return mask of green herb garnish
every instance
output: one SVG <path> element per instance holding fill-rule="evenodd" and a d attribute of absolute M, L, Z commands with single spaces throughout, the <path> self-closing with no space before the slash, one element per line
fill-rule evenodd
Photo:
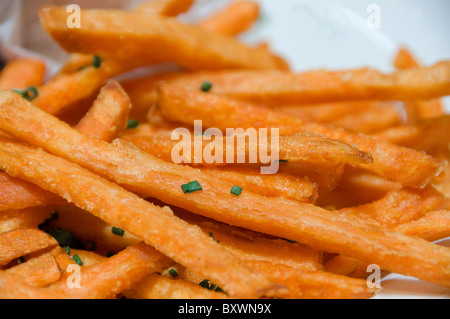
<path fill-rule="evenodd" d="M 35 86 L 31 86 L 25 89 L 15 89 L 17 88 L 12 89 L 12 91 L 21 95 L 21 96 L 29 101 L 32 101 L 38 94 L 38 90 Z"/>
<path fill-rule="evenodd" d="M 177 271 L 174 269 L 172 268 L 168 270 L 168 273 L 173 277 L 177 277 L 178 275 Z"/>
<path fill-rule="evenodd" d="M 209 81 L 204 81 L 201 86 L 201 90 L 204 92 L 208 92 L 210 91 L 212 87 L 212 83 Z"/>
<path fill-rule="evenodd" d="M 181 187 L 184 193 L 191 193 L 197 191 L 202 190 L 202 188 L 198 181 L 193 181 L 186 184 L 181 185 Z"/>
<path fill-rule="evenodd" d="M 238 196 L 240 195 L 243 189 L 241 187 L 237 186 L 233 186 L 230 191 L 230 193 L 235 195 Z"/>
<path fill-rule="evenodd" d="M 123 236 L 125 231 L 123 229 L 116 227 L 112 227 L 112 233 L 119 236 Z"/>
<path fill-rule="evenodd" d="M 137 120 L 131 119 L 129 120 L 128 121 L 126 127 L 127 129 L 131 129 L 136 128 L 139 126 L 139 122 Z"/>
<path fill-rule="evenodd" d="M 214 237 L 213 233 L 211 232 L 209 232 L 209 236 L 214 240 L 219 243 L 221 241 L 216 240 Z"/>
<path fill-rule="evenodd" d="M 99 68 L 101 66 L 102 62 L 101 58 L 99 57 L 101 56 L 95 55 L 94 55 L 92 59 L 92 64 L 95 68 Z"/>
<path fill-rule="evenodd" d="M 77 255 L 73 255 L 72 258 L 75 262 L 77 264 L 80 266 L 84 265 L 83 264 L 83 263 L 79 256 Z"/>

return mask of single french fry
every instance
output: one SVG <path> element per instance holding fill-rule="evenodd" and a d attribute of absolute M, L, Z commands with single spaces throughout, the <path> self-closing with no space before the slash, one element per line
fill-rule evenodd
<path fill-rule="evenodd" d="M 294 105 L 339 102 L 360 100 L 403 101 L 438 98 L 449 94 L 450 68 L 450 61 L 444 60 L 431 66 L 398 71 L 389 74 L 381 73 L 375 69 L 366 68 L 337 71 L 321 70 L 314 70 L 297 73 L 268 70 L 231 70 L 216 72 L 205 72 L 186 74 L 170 82 L 185 87 L 198 88 L 205 79 L 212 83 L 211 93 L 221 94 L 244 101 L 277 108 L 281 105 Z"/>
<path fill-rule="evenodd" d="M 184 89 L 173 85 L 163 85 L 159 86 L 160 97 L 159 106 L 163 114 L 168 118 L 191 125 L 196 120 L 202 120 L 203 127 L 216 127 L 226 132 L 226 128 L 279 128 L 280 134 L 292 134 L 308 132 L 316 133 L 332 139 L 339 139 L 346 143 L 355 145 L 360 150 L 372 155 L 373 163 L 356 165 L 384 178 L 401 183 L 406 186 L 417 187 L 423 187 L 429 183 L 433 177 L 439 174 L 445 167 L 446 163 L 420 152 L 388 143 L 365 135 L 353 133 L 327 125 L 294 118 L 288 115 L 234 100 L 221 96 Z"/>
<path fill-rule="evenodd" d="M 245 159 L 247 163 L 253 153 L 255 155 L 251 163 L 262 164 L 258 150 L 263 149 L 269 150 L 274 149 L 278 150 L 280 159 L 290 162 L 299 162 L 303 164 L 309 164 L 313 163 L 334 166 L 341 164 L 347 164 L 351 165 L 372 163 L 371 155 L 362 151 L 351 145 L 335 140 L 312 134 L 301 134 L 290 136 L 279 136 L 273 146 L 269 136 L 264 140 L 259 138 L 259 134 L 257 130 L 238 133 L 236 139 L 242 143 L 228 143 L 227 137 L 211 135 L 196 136 L 191 132 L 193 137 L 188 142 L 192 151 L 191 156 L 186 158 L 184 163 L 198 164 L 203 166 L 227 164 L 227 160 L 231 157 L 232 163 L 241 163 L 240 158 Z M 173 138 L 174 132 L 167 131 L 157 132 L 149 125 L 144 125 L 137 131 L 126 132 L 120 136 L 139 145 L 147 151 L 167 161 L 172 161 L 172 150 L 179 143 L 178 139 Z M 204 148 L 223 149 L 223 157 L 214 156 L 211 162 L 196 157 L 195 145 L 201 145 L 202 153 L 208 155 L 213 152 L 206 153 Z M 253 134 L 254 138 L 247 138 Z"/>
<path fill-rule="evenodd" d="M 198 23 L 199 26 L 209 30 L 213 30 L 221 34 L 232 36 L 237 35 L 249 29 L 259 17 L 260 11 L 258 3 L 246 0 L 240 0 L 233 2 L 225 8 L 215 13 Z"/>
<path fill-rule="evenodd" d="M 88 112 L 80 121 L 75 128 L 84 133 L 109 142 L 116 138 L 121 131 L 125 129 L 128 119 L 128 115 L 131 108 L 131 104 L 128 97 L 119 84 L 115 81 L 109 81 L 101 90 L 98 97 Z"/>
<path fill-rule="evenodd" d="M 395 105 L 394 103 L 382 101 L 350 101 L 316 104 L 304 105 L 306 104 L 296 105 L 284 105 L 273 107 L 274 110 L 289 114 L 289 115 L 321 123 L 332 123 L 339 120 L 341 118 L 352 114 L 356 115 L 362 113 L 374 107 L 378 108 L 385 107 L 389 107 Z"/>
<path fill-rule="evenodd" d="M 213 239 L 217 241 L 236 256 L 242 260 L 260 261 L 289 266 L 297 269 L 312 270 L 322 270 L 322 254 L 318 251 L 297 243 L 291 243 L 283 239 L 271 239 L 256 235 L 250 238 L 244 233 L 240 232 L 237 228 L 217 223 L 209 222 L 196 223 L 204 232 L 209 234 Z"/>
<path fill-rule="evenodd" d="M 32 207 L 30 208 L 21 209 L 13 210 L 6 210 L 0 212 L 0 233 L 21 228 L 36 228 L 50 216 L 53 211 L 53 207 Z"/>
<path fill-rule="evenodd" d="M 136 286 L 129 290 L 124 292 L 124 294 L 127 298 L 136 299 L 226 299 L 227 297 L 225 294 L 208 290 L 192 282 L 181 279 L 172 279 L 156 274 L 152 274 L 140 281 Z"/>
<path fill-rule="evenodd" d="M 0 90 L 15 89 L 25 89 L 31 86 L 39 86 L 43 83 L 44 79 L 45 72 L 46 66 L 44 62 L 40 60 L 27 58 L 12 60 L 5 65 L 0 74 Z"/>
<path fill-rule="evenodd" d="M 197 26 L 186 25 L 172 19 L 157 15 L 149 19 L 148 14 L 137 12 L 129 12 L 117 10 L 82 10 L 83 22 L 82 33 L 66 27 L 67 12 L 64 7 L 46 7 L 41 9 L 39 13 L 43 27 L 67 52 L 76 52 L 98 54 L 102 56 L 111 56 L 121 59 L 145 60 L 149 63 L 156 62 L 174 62 L 187 69 L 196 70 L 200 69 L 211 70 L 230 68 L 275 69 L 288 69 L 287 65 L 278 58 L 273 56 L 263 49 L 249 47 L 232 38 L 220 35 Z M 111 40 L 116 42 L 114 50 L 110 45 Z M 158 47 L 158 50 L 147 50 L 152 47 Z M 115 50 L 118 46 L 122 50 Z M 110 25 L 113 20 L 115 25 Z"/>
<path fill-rule="evenodd" d="M 337 213 L 350 217 L 355 218 L 366 223 L 391 228 L 397 225 L 402 224 L 421 217 L 430 211 L 439 208 L 444 204 L 446 200 L 443 195 L 431 186 L 421 189 L 410 189 L 404 188 L 392 191 L 382 198 L 374 202 L 362 205 L 340 209 Z"/>
<path fill-rule="evenodd" d="M 394 127 L 378 133 L 373 136 L 391 143 L 407 147 L 426 152 L 433 155 L 448 151 L 450 143 L 450 115 L 444 115 L 433 118 L 420 120 L 415 123 Z"/>
<path fill-rule="evenodd" d="M 366 280 L 352 278 L 322 271 L 315 271 L 298 269 L 284 265 L 275 265 L 269 262 L 257 261 L 249 261 L 245 263 L 250 267 L 265 274 L 275 282 L 281 283 L 288 287 L 287 292 L 277 297 L 292 299 L 364 299 L 369 298 L 376 293 L 376 289 L 369 288 Z"/>
<path fill-rule="evenodd" d="M 305 203 L 314 203 L 318 195 L 318 185 L 307 178 L 297 176 L 287 173 L 281 173 L 266 175 L 259 174 L 259 170 L 250 168 L 237 168 L 227 167 L 219 168 L 209 167 L 207 168 L 202 168 L 202 172 L 212 178 L 216 178 L 230 182 L 248 191 L 265 196 L 274 197 L 283 197 Z"/>
<path fill-rule="evenodd" d="M 395 227 L 395 229 L 410 236 L 414 236 L 422 238 L 428 241 L 435 241 L 446 238 L 450 236 L 450 211 L 446 210 L 437 210 L 429 213 L 419 219 L 411 221 L 407 223 L 401 224 Z"/>
<path fill-rule="evenodd" d="M 49 284 L 55 283 L 57 281 L 61 278 L 61 270 L 58 265 L 52 253 L 46 253 L 36 257 L 28 260 L 16 266 L 10 268 L 6 270 L 6 273 L 17 275 L 23 278 L 27 284 L 38 287 L 43 287 Z"/>
<path fill-rule="evenodd" d="M 370 134 L 388 129 L 404 123 L 403 115 L 402 113 L 395 104 L 378 107 L 375 106 L 363 112 L 359 112 L 356 114 L 350 114 L 337 119 L 331 122 L 333 125 L 344 128 L 348 131 L 357 133 Z"/>
<path fill-rule="evenodd" d="M 449 252 L 444 248 L 382 228 L 362 224 L 325 210 L 319 207 L 279 198 L 264 197 L 248 192 L 243 192 L 239 197 L 229 194 L 232 185 L 223 181 L 209 179 L 198 170 L 189 167 L 171 164 L 156 158 L 123 141 L 117 140 L 112 144 L 79 133 L 52 116 L 35 107 L 22 98 L 8 92 L 1 92 L 0 97 L 0 127 L 16 137 L 82 164 L 92 170 L 115 181 L 133 191 L 156 198 L 166 203 L 224 222 L 256 231 L 294 240 L 317 249 L 350 256 L 371 263 L 375 263 L 387 270 L 416 277 L 449 286 L 450 259 Z M 2 154 L 1 168 L 10 170 L 14 167 L 15 175 L 26 168 L 29 173 L 40 173 L 44 176 L 27 176 L 40 186 L 49 181 L 49 172 L 42 172 L 47 165 L 40 165 L 34 161 L 30 162 L 40 167 L 34 170 L 18 163 L 25 160 L 23 156 L 36 154 L 40 159 L 51 157 L 51 167 L 57 160 L 73 174 L 79 167 L 40 151 L 36 152 L 27 147 L 7 142 L 1 144 Z M 170 242 L 175 243 L 173 236 L 177 234 L 183 237 L 183 249 L 174 260 L 188 253 L 187 243 L 195 242 L 198 248 L 199 240 L 186 240 L 186 234 L 181 229 L 178 233 L 171 231 Z M 204 190 L 185 195 L 179 186 L 194 180 L 198 181 Z M 243 276 L 250 281 L 254 293 L 256 280 L 246 273 L 245 268 L 238 271 L 231 271 L 234 276 Z M 101 201 L 105 205 L 112 205 L 111 211 L 118 209 L 109 199 L 105 201 L 98 197 L 98 190 L 95 197 L 88 199 Z M 200 260 L 207 255 L 205 247 L 200 257 L 196 256 L 193 268 L 199 269 Z M 213 274 L 209 265 L 209 270 L 213 276 L 207 276 L 222 285 L 223 280 L 217 274 Z M 135 218 L 130 221 L 138 228 L 146 227 Z M 90 178 L 80 189 L 87 189 L 93 185 Z M 17 155 L 5 152 L 10 149 L 20 148 Z M 85 181 L 75 178 L 68 183 L 73 191 L 73 180 L 80 182 Z M 126 211 L 138 213 L 127 203 Z M 226 261 L 221 261 L 219 267 L 230 263 L 229 255 Z M 108 218 L 108 222 L 122 228 L 120 224 Z M 87 198 L 77 191 L 75 195 L 83 200 Z M 61 191 L 61 186 L 54 185 L 54 191 Z M 58 185 L 66 179 L 59 175 L 59 179 Z M 170 230 L 174 229 L 175 225 L 170 217 L 171 223 Z M 149 225 L 156 227 L 154 217 Z M 230 289 L 231 285 L 229 281 L 224 289 Z M 150 232 L 147 227 L 144 236 L 148 236 Z M 13 101 L 15 108 L 7 107 Z M 5 118 L 12 116 L 4 126 Z M 217 247 L 213 245 L 215 253 L 217 255 Z M 227 270 L 226 275 L 231 268 L 229 264 Z M 141 203 L 132 201 L 136 206 Z M 83 175 L 89 173 L 83 169 Z M 46 187 L 53 187 L 51 182 Z M 13 166 L 6 167 L 8 162 Z M 239 292 L 245 291 L 240 287 Z"/>
<path fill-rule="evenodd" d="M 115 253 L 120 251 L 128 246 L 138 243 L 141 240 L 130 232 L 124 232 L 123 235 L 118 235 L 114 234 L 112 229 L 115 225 L 110 225 L 97 217 L 85 211 L 73 206 L 58 206 L 56 208 L 58 212 L 58 218 L 51 222 L 51 227 L 56 228 L 67 229 L 71 231 L 73 235 L 86 241 L 95 243 L 95 251 L 106 255 L 111 252 Z"/>
<path fill-rule="evenodd" d="M 403 187 L 400 183 L 392 182 L 358 168 L 350 167 L 348 166 L 343 169 L 342 175 L 336 187 L 330 190 L 319 189 L 319 195 L 316 204 L 322 207 L 326 207 L 332 210 L 361 205 L 376 201 L 387 195 L 389 192 L 403 188 Z"/>
<path fill-rule="evenodd" d="M 71 287 L 65 279 L 59 281 L 46 287 L 40 288 L 30 286 L 17 275 L 0 273 L 0 297 L 4 299 L 94 299 L 111 298 L 121 292 L 129 289 L 133 284 L 138 282 L 146 276 L 152 273 L 160 271 L 165 268 L 171 263 L 170 259 L 148 246 L 141 244 L 131 246 L 126 249 L 103 262 L 82 269 L 80 276 L 80 288 Z"/>
<path fill-rule="evenodd" d="M 91 65 L 74 73 L 60 74 L 52 78 L 39 88 L 39 95 L 33 100 L 33 104 L 51 114 L 61 114 L 75 103 L 94 95 L 97 95 L 99 90 L 105 83 L 109 79 L 119 74 L 139 66 L 139 62 L 135 60 L 124 63 L 110 59 L 102 59 L 101 65 L 97 68 Z"/>
<path fill-rule="evenodd" d="M 200 230 L 177 218 L 169 211 L 151 204 L 143 199 L 73 163 L 39 150 L 30 148 L 16 143 L 2 142 L 1 148 L 2 168 L 7 169 L 9 173 L 30 181 L 69 200 L 79 207 L 88 211 L 109 223 L 134 234 L 175 260 L 217 281 L 232 295 L 241 296 L 259 296 L 277 289 L 270 282 L 260 275 L 252 273 L 230 254 Z M 23 161 L 27 161 L 27 168 L 22 170 L 25 166 Z M 79 193 L 78 189 L 84 189 L 83 193 Z"/>
<path fill-rule="evenodd" d="M 137 5 L 134 10 L 148 13 L 161 14 L 159 15 L 169 16 L 173 17 L 188 11 L 193 4 L 194 4 L 194 0 L 146 0 Z"/>
<path fill-rule="evenodd" d="M 420 119 L 434 118 L 443 114 L 443 107 L 440 99 L 434 99 L 432 100 L 422 100 L 412 101 L 408 102 L 415 112 L 416 116 Z M 394 60 L 394 65 L 397 70 L 404 70 L 417 68 L 421 67 L 419 63 L 410 51 L 407 48 L 403 47 L 399 49 Z"/>
<path fill-rule="evenodd" d="M 49 235 L 37 229 L 16 229 L 0 234 L 0 265 L 5 265 L 14 259 L 28 254 L 30 253 L 57 245 L 57 243 L 55 239 Z"/>
<path fill-rule="evenodd" d="M 36 186 L 35 185 L 11 176 L 5 173 L 0 173 L 0 211 L 16 209 L 22 209 L 32 207 L 43 206 L 62 205 L 67 202 L 62 198 L 44 190 Z"/>

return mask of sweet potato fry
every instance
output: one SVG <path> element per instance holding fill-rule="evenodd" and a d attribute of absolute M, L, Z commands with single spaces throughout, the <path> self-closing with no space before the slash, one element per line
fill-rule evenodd
<path fill-rule="evenodd" d="M 55 239 L 49 235 L 37 229 L 16 229 L 0 234 L 0 265 L 5 265 L 14 259 L 28 254 L 30 253 L 57 245 L 57 243 Z"/>
<path fill-rule="evenodd" d="M 214 31 L 224 35 L 235 36 L 249 29 L 259 17 L 260 12 L 258 2 L 243 0 L 239 0 L 232 3 L 227 7 L 212 15 L 197 24 L 200 26 L 208 30 L 214 30 Z"/>
<path fill-rule="evenodd" d="M 67 203 L 64 199 L 56 195 L 41 189 L 33 184 L 13 177 L 5 173 L 0 173 L 0 211 L 15 209 L 21 209 L 40 206 L 49 206 Z"/>
<path fill-rule="evenodd" d="M 109 81 L 101 90 L 98 97 L 88 112 L 80 121 L 76 127 L 76 129 L 83 132 L 83 133 L 109 142 L 116 138 L 121 131 L 125 129 L 127 122 L 129 112 L 131 108 L 131 104 L 128 97 L 119 84 L 115 81 Z"/>
<path fill-rule="evenodd" d="M 258 296 L 277 288 L 262 276 L 252 273 L 247 269 L 236 259 L 200 230 L 177 218 L 169 211 L 145 201 L 141 198 L 73 163 L 50 154 L 15 143 L 3 142 L 1 147 L 2 151 L 1 155 L 3 168 L 8 164 L 8 172 L 30 181 L 67 199 L 79 207 L 88 211 L 104 220 L 108 223 L 138 236 L 176 261 L 188 266 L 221 284 L 231 295 L 242 296 Z M 18 166 L 27 167 L 24 171 Z M 83 188 L 84 192 L 80 194 L 79 190 Z M 27 165 L 22 161 L 27 161 Z"/>
<path fill-rule="evenodd" d="M 28 260 L 16 266 L 10 268 L 6 270 L 6 273 L 17 275 L 23 278 L 27 284 L 38 287 L 43 287 L 49 284 L 51 284 L 57 281 L 61 278 L 61 270 L 58 265 L 52 253 L 46 253 L 36 257 Z"/>
<path fill-rule="evenodd" d="M 193 4 L 195 0 L 148 0 L 142 2 L 135 7 L 134 10 L 143 12 L 150 13 L 158 14 L 166 16 L 171 16 L 173 17 L 188 11 Z"/>
<path fill-rule="evenodd" d="M 77 162 L 135 192 L 156 198 L 166 203 L 227 223 L 299 242 L 317 249 L 350 256 L 371 263 L 375 263 L 387 270 L 416 277 L 450 287 L 450 253 L 445 248 L 386 229 L 362 224 L 312 205 L 284 199 L 264 197 L 245 191 L 238 197 L 229 193 L 232 185 L 222 181 L 209 179 L 198 170 L 185 166 L 175 165 L 158 159 L 124 141 L 116 140 L 111 144 L 79 133 L 52 116 L 35 107 L 20 97 L 8 92 L 1 92 L 0 97 L 0 128 L 19 138 Z M 49 176 L 52 172 L 43 169 L 61 162 L 62 167 L 68 167 L 71 176 L 81 168 L 46 153 L 8 142 L 1 142 L 1 169 L 9 169 L 10 174 L 20 174 L 24 178 L 22 170 L 42 176 L 28 176 L 33 182 L 60 192 L 64 180 L 73 191 L 73 181 L 84 182 L 78 189 L 88 189 L 93 186 L 91 178 L 81 180 L 75 177 L 69 182 L 55 172 L 58 182 L 53 188 Z M 173 232 L 175 225 L 166 213 L 160 215 L 170 219 L 171 242 L 176 243 L 173 237 L 176 233 L 183 238 L 182 252 L 176 255 L 179 260 L 188 250 L 187 243 L 196 243 L 197 251 L 200 240 L 187 240 L 184 230 Z M 109 214 L 120 208 L 115 205 L 118 195 L 114 195 L 115 201 L 103 200 L 98 195 L 103 193 L 98 189 L 90 200 L 99 201 L 109 207 Z M 180 186 L 191 181 L 198 181 L 204 190 L 185 195 Z M 50 164 L 43 165 L 31 160 L 31 164 L 37 165 L 36 169 L 17 164 L 26 161 L 25 156 L 37 156 L 40 162 L 43 158 L 51 158 Z M 255 291 L 255 281 L 244 269 L 230 272 L 234 275 L 243 276 L 251 282 L 251 291 Z M 217 274 L 213 274 L 209 265 L 212 276 L 207 276 L 231 292 L 230 282 L 224 284 Z M 196 256 L 192 269 L 199 269 L 200 259 L 206 256 L 206 244 L 200 257 Z M 138 218 L 132 218 L 133 226 L 142 230 L 143 224 Z M 78 192 L 71 195 L 73 201 L 87 198 Z M 130 213 L 137 214 L 137 210 L 131 208 L 131 203 L 127 201 L 126 210 Z M 108 219 L 109 224 L 117 224 L 119 228 L 126 221 L 116 222 Z M 228 256 L 217 267 L 231 263 Z M 145 238 L 151 232 L 145 222 Z M 157 228 L 154 217 L 149 225 Z M 84 176 L 90 176 L 87 171 L 82 170 Z M 136 205 L 141 205 L 140 201 L 131 201 Z M 7 107 L 14 102 L 14 108 Z M 217 247 L 212 245 L 216 255 Z M 232 268 L 228 265 L 227 272 Z M 163 226 L 158 229 L 168 229 Z"/>
<path fill-rule="evenodd" d="M 127 298 L 136 299 L 224 299 L 228 297 L 225 294 L 217 292 L 211 291 L 191 282 L 181 279 L 172 279 L 156 274 L 152 274 L 145 278 L 134 287 L 131 289 L 123 293 Z"/>
<path fill-rule="evenodd" d="M 352 133 L 341 129 L 292 117 L 285 114 L 245 103 L 232 100 L 222 96 L 188 90 L 172 85 L 161 85 L 159 106 L 163 114 L 168 118 L 191 125 L 196 120 L 202 120 L 203 127 L 215 127 L 224 131 L 228 128 L 241 128 L 246 129 L 252 127 L 257 129 L 261 127 L 273 128 L 279 128 L 281 135 L 309 132 L 316 133 L 332 139 L 339 139 L 346 143 L 355 145 L 360 150 L 372 155 L 373 163 L 356 165 L 389 180 L 399 182 L 406 186 L 417 187 L 423 187 L 429 183 L 432 178 L 444 169 L 445 163 L 423 153 L 381 141 L 366 135 Z"/>
<path fill-rule="evenodd" d="M 277 147 L 279 154 L 279 158 L 291 162 L 326 164 L 332 166 L 340 164 L 347 164 L 351 165 L 372 163 L 372 158 L 370 154 L 360 151 L 355 147 L 337 140 L 333 140 L 322 136 L 311 134 L 301 134 L 290 136 L 278 136 L 277 145 L 272 145 L 270 139 L 263 140 L 257 135 L 255 140 L 247 138 L 244 138 L 239 146 L 235 143 L 227 144 L 227 137 L 217 136 L 213 136 L 203 137 L 200 142 L 195 140 L 194 132 L 192 132 L 191 149 L 193 150 L 198 144 L 202 146 L 202 153 L 205 153 L 205 148 L 217 145 L 223 150 L 224 156 L 217 161 L 210 163 L 195 157 L 195 152 L 191 152 L 191 158 L 186 158 L 186 163 L 197 164 L 204 166 L 219 166 L 227 163 L 225 156 L 230 157 L 226 154 L 234 154 L 232 163 L 239 163 L 238 158 L 244 158 L 248 161 L 250 154 L 256 154 L 254 161 L 255 164 L 262 164 L 258 150 L 263 149 L 271 150 Z M 158 132 L 149 125 L 144 124 L 139 131 L 125 132 L 121 137 L 132 142 L 136 142 L 137 145 L 156 156 L 168 161 L 172 161 L 172 149 L 177 145 L 178 140 L 172 138 L 172 131 L 164 131 Z M 246 137 L 247 132 L 243 132 L 242 136 Z"/>
<path fill-rule="evenodd" d="M 450 115 L 444 115 L 433 118 L 420 120 L 415 123 L 394 127 L 378 133 L 373 136 L 391 143 L 407 147 L 426 152 L 433 155 L 448 151 L 450 142 Z"/>
<path fill-rule="evenodd" d="M 112 230 L 112 226 L 95 216 L 77 207 L 69 206 L 57 206 L 58 215 L 58 219 L 52 221 L 50 227 L 53 228 L 67 229 L 76 237 L 89 242 L 95 243 L 95 251 L 101 254 L 106 255 L 111 252 L 115 253 L 129 246 L 137 243 L 142 240 L 127 231 L 121 236 L 114 234 Z"/>
<path fill-rule="evenodd" d="M 217 241 L 236 256 L 242 260 L 259 261 L 268 262 L 279 265 L 286 265 L 297 269 L 312 270 L 318 270 L 322 269 L 321 260 L 322 262 L 322 254 L 318 251 L 297 243 L 291 243 L 282 239 L 271 239 L 260 236 L 254 236 L 250 238 L 244 233 L 240 232 L 237 228 L 217 223 L 209 222 L 195 223 L 206 233 L 210 234 L 213 239 Z"/>
<path fill-rule="evenodd" d="M 60 74 L 52 78 L 39 88 L 39 94 L 32 102 L 38 107 L 52 114 L 60 114 L 72 105 L 89 97 L 97 94 L 99 90 L 105 83 L 109 79 L 119 74 L 132 69 L 139 65 L 139 61 L 133 60 L 126 63 L 119 63 L 118 61 L 109 59 L 103 59 L 100 67 L 97 68 L 91 65 L 74 73 Z"/>
<path fill-rule="evenodd" d="M 395 226 L 421 217 L 430 211 L 439 208 L 444 204 L 446 200 L 442 194 L 437 191 L 430 185 L 423 189 L 409 189 L 405 188 L 398 190 L 391 191 L 381 199 L 374 202 L 363 205 L 341 209 L 337 212 L 346 216 L 355 218 L 366 223 L 391 228 Z"/>
<path fill-rule="evenodd" d="M 186 25 L 172 19 L 156 15 L 149 19 L 148 14 L 136 12 L 128 12 L 117 10 L 82 10 L 83 22 L 82 33 L 66 27 L 67 12 L 64 7 L 45 7 L 40 10 L 41 23 L 46 31 L 68 52 L 76 52 L 96 54 L 103 56 L 111 56 L 121 59 L 145 60 L 149 63 L 154 62 L 174 62 L 187 69 L 196 70 L 200 69 L 213 70 L 228 68 L 275 69 L 287 69 L 286 64 L 263 49 L 249 47 L 232 38 L 220 35 L 203 29 L 197 26 Z M 111 40 L 117 44 L 113 48 L 110 44 Z M 148 50 L 153 47 L 158 47 L 158 50 Z M 118 46 L 122 50 L 115 50 Z M 110 25 L 113 20 L 115 25 Z"/>
<path fill-rule="evenodd" d="M 450 212 L 447 210 L 437 210 L 429 213 L 419 219 L 411 221 L 407 223 L 401 224 L 395 227 L 395 229 L 405 234 L 422 238 L 428 241 L 436 241 L 450 236 Z"/>
<path fill-rule="evenodd" d="M 408 102 L 414 110 L 418 118 L 421 119 L 433 118 L 439 116 L 443 114 L 443 108 L 440 99 L 435 99 L 431 100 L 422 100 L 412 101 Z M 397 70 L 404 70 L 416 68 L 420 67 L 419 63 L 410 51 L 407 48 L 403 47 L 399 49 L 394 60 L 394 65 Z"/>
<path fill-rule="evenodd" d="M 49 217 L 53 211 L 53 207 L 33 207 L 29 208 L 14 210 L 6 210 L 0 212 L 0 233 L 21 228 L 36 228 Z"/>
<path fill-rule="evenodd" d="M 8 62 L 2 70 L 0 74 L 0 90 L 14 89 L 25 89 L 31 86 L 39 86 L 43 83 L 45 72 L 46 67 L 44 62 L 40 60 L 34 59 L 22 58 L 24 59 L 18 59 Z"/>
<path fill-rule="evenodd" d="M 450 68 L 450 61 L 442 61 L 431 66 L 398 71 L 388 74 L 381 73 L 377 70 L 365 68 L 339 71 L 315 70 L 298 73 L 274 71 L 240 70 L 213 72 L 204 72 L 189 74 L 170 81 L 175 84 L 187 87 L 198 88 L 205 79 L 209 80 L 213 85 L 211 92 L 262 105 L 277 107 L 281 105 L 296 105 L 360 100 L 403 101 L 438 98 L 449 94 Z"/>
<path fill-rule="evenodd" d="M 375 293 L 375 289 L 368 288 L 366 280 L 352 278 L 321 271 L 316 271 L 297 269 L 284 265 L 274 265 L 269 262 L 255 261 L 248 261 L 246 264 L 250 267 L 265 274 L 275 282 L 281 283 L 288 287 L 288 292 L 277 297 L 292 299 L 362 299 L 372 297 Z"/>

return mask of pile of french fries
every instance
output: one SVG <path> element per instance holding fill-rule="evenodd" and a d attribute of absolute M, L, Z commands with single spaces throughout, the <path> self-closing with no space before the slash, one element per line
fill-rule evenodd
<path fill-rule="evenodd" d="M 260 8 L 252 1 L 240 0 L 196 24 L 181 23 L 176 16 L 189 10 L 194 0 L 148 0 L 131 10 L 81 9 L 82 28 L 68 28 L 66 7 L 44 7 L 38 12 L 44 30 L 71 55 L 59 72 L 44 81 L 45 63 L 34 59 L 10 60 L 0 74 L 0 298 L 147 298 L 174 299 L 279 298 L 371 298 L 381 289 L 368 284 L 369 265 L 450 288 L 450 249 L 434 242 L 450 236 L 450 171 L 448 167 L 450 135 L 450 116 L 445 114 L 440 98 L 450 94 L 450 60 L 422 67 L 407 49 L 400 48 L 393 64 L 396 70 L 389 75 L 370 68 L 335 71 L 328 70 L 290 71 L 288 64 L 265 44 L 254 47 L 239 42 L 235 36 L 251 28 L 258 20 Z M 258 168 L 261 163 L 205 163 L 177 164 L 172 161 L 172 130 L 183 127 L 192 131 L 195 120 L 201 120 L 204 128 L 279 128 L 279 171 L 273 175 L 261 174 Z M 116 79 L 137 68 L 166 62 L 175 63 L 180 70 Z M 255 149 L 268 146 L 260 141 Z M 250 144 L 242 154 L 249 156 Z"/>

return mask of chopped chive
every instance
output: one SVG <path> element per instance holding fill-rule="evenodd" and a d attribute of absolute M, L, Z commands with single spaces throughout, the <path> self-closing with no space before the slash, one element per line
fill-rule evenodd
<path fill-rule="evenodd" d="M 202 190 L 202 188 L 198 181 L 193 181 L 186 184 L 181 185 L 181 187 L 184 193 L 191 193 L 197 191 Z"/>
<path fill-rule="evenodd" d="M 210 91 L 212 87 L 212 83 L 209 81 L 204 81 L 201 86 L 201 90 L 204 92 L 208 92 Z"/>
<path fill-rule="evenodd" d="M 207 279 L 202 280 L 199 284 L 200 286 L 204 288 L 209 289 L 209 280 Z"/>
<path fill-rule="evenodd" d="M 74 238 L 72 232 L 66 229 L 56 228 L 53 229 L 49 231 L 49 233 L 52 237 L 54 237 L 61 247 L 62 246 L 68 246 L 70 247 L 73 243 Z"/>
<path fill-rule="evenodd" d="M 123 229 L 116 227 L 112 227 L 112 233 L 119 236 L 123 236 L 125 231 Z"/>
<path fill-rule="evenodd" d="M 172 268 L 168 270 L 168 273 L 173 277 L 177 277 L 178 275 L 177 271 L 174 269 Z"/>
<path fill-rule="evenodd" d="M 276 161 L 286 163 L 289 161 L 285 159 L 280 159 Z"/>
<path fill-rule="evenodd" d="M 38 90 L 35 86 L 31 86 L 25 89 L 15 89 L 17 88 L 12 89 L 12 91 L 21 95 L 21 96 L 29 101 L 32 101 L 38 94 Z"/>
<path fill-rule="evenodd" d="M 69 246 L 65 246 L 64 249 L 67 253 L 68 254 L 70 255 L 70 247 Z"/>
<path fill-rule="evenodd" d="M 230 191 L 230 193 L 235 195 L 238 196 L 240 195 L 243 189 L 241 187 L 237 186 L 233 186 Z"/>
<path fill-rule="evenodd" d="M 81 71 L 87 68 L 88 67 L 90 66 L 88 65 L 82 65 L 84 66 L 80 66 L 77 70 L 77 71 Z"/>
<path fill-rule="evenodd" d="M 77 255 L 73 255 L 72 258 L 75 262 L 77 264 L 80 266 L 84 265 L 83 264 L 83 263 L 79 256 Z"/>
<path fill-rule="evenodd" d="M 209 232 L 209 236 L 214 240 L 219 243 L 221 241 L 216 240 L 214 237 L 213 233 L 211 232 Z"/>
<path fill-rule="evenodd" d="M 129 119 L 131 120 L 128 120 L 126 127 L 127 129 L 131 129 L 136 128 L 139 126 L 139 122 L 138 121 L 134 119 Z"/>
<path fill-rule="evenodd" d="M 95 68 L 99 68 L 101 65 L 102 61 L 100 57 L 101 56 L 95 55 L 94 55 L 92 59 L 92 64 Z"/>

